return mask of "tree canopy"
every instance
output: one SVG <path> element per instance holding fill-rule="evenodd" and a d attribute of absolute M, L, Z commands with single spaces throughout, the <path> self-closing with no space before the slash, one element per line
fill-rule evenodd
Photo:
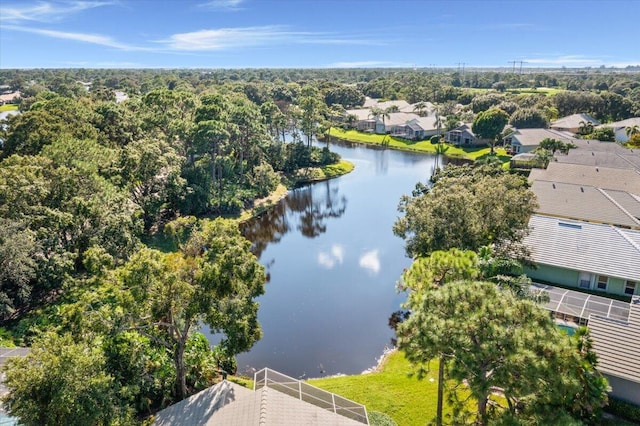
<path fill-rule="evenodd" d="M 525 179 L 516 175 L 505 174 L 491 175 L 478 174 L 470 176 L 442 177 L 427 192 L 411 197 L 405 196 L 400 200 L 399 211 L 405 215 L 397 219 L 393 229 L 395 234 L 406 241 L 406 252 L 410 257 L 427 256 L 433 251 L 454 248 L 477 251 L 480 247 L 492 244 L 500 251 L 505 250 L 517 251 L 516 248 L 526 233 L 528 221 L 536 205 L 534 194 L 529 190 Z M 445 169 L 456 170 L 457 166 L 448 165 Z"/>

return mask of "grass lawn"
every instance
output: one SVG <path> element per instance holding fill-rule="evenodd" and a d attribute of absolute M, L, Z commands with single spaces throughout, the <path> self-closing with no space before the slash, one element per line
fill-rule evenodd
<path fill-rule="evenodd" d="M 375 411 L 385 413 L 396 421 L 400 426 L 423 425 L 435 418 L 437 401 L 437 376 L 438 364 L 434 361 L 431 365 L 431 372 L 422 381 L 408 375 L 412 372 L 410 364 L 405 358 L 402 352 L 395 351 L 388 357 L 379 371 L 367 374 L 308 380 L 308 383 L 365 405 L 368 412 Z M 448 409 L 445 403 L 445 416 Z M 430 378 L 434 379 L 433 383 Z"/>
<path fill-rule="evenodd" d="M 18 105 L 12 104 L 6 104 L 0 106 L 0 112 L 18 110 Z"/>
<path fill-rule="evenodd" d="M 330 133 L 332 137 L 348 141 L 385 146 L 396 149 L 433 154 L 436 154 L 436 145 L 431 143 L 429 140 L 415 142 L 395 138 L 388 135 L 383 135 L 359 132 L 355 130 L 345 130 L 337 128 L 332 128 Z M 444 155 L 448 157 L 463 158 L 476 161 L 474 160 L 487 156 L 490 152 L 490 147 L 462 148 L 447 144 L 448 148 Z M 496 152 L 502 162 L 507 162 L 510 158 L 502 148 L 496 148 Z"/>

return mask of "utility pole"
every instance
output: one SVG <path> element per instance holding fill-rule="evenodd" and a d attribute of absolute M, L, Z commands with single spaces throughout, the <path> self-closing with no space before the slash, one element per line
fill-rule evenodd
<path fill-rule="evenodd" d="M 525 61 L 519 61 L 520 65 L 520 69 L 519 72 L 521 76 L 522 74 L 522 67 L 523 63 L 528 63 Z"/>
<path fill-rule="evenodd" d="M 516 63 L 519 61 L 507 61 L 508 63 L 513 64 L 513 71 L 512 71 L 515 75 L 515 69 Z"/>

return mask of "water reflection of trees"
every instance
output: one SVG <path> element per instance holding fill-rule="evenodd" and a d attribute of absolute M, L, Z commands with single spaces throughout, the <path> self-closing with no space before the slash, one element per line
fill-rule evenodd
<path fill-rule="evenodd" d="M 328 219 L 341 217 L 345 213 L 347 202 L 346 197 L 340 194 L 338 183 L 334 181 L 327 181 L 309 186 L 296 189 L 290 192 L 285 199 L 261 215 L 245 223 L 242 227 L 243 235 L 253 243 L 253 251 L 259 258 L 270 243 L 278 243 L 284 235 L 294 229 L 298 230 L 305 237 L 314 238 L 326 232 Z"/>

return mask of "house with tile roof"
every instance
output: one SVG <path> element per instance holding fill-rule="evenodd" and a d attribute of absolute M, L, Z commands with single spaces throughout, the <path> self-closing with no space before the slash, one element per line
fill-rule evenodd
<path fill-rule="evenodd" d="M 599 223 L 632 229 L 640 229 L 640 197 L 621 190 L 606 189 L 585 185 L 568 183 L 537 180 L 532 183 L 531 189 L 535 193 L 539 205 L 537 213 L 560 218 L 578 220 L 595 223 Z"/>
<path fill-rule="evenodd" d="M 611 395 L 640 406 L 640 296 L 634 296 L 631 301 L 628 320 L 624 321 L 615 320 L 601 315 L 591 315 L 588 324 L 593 345 L 599 361 L 598 369 L 608 380 L 611 387 Z"/>
<path fill-rule="evenodd" d="M 537 268 L 525 268 L 526 275 L 534 281 L 556 284 L 583 290 L 591 290 L 608 294 L 631 296 L 640 294 L 640 230 L 625 229 L 605 224 L 599 224 L 535 214 L 531 218 L 529 224 L 530 232 L 523 241 L 531 249 L 531 256 Z"/>
<path fill-rule="evenodd" d="M 538 180 L 543 181 L 557 182 L 598 187 L 607 190 L 612 190 L 625 191 L 640 197 L 640 171 L 633 169 L 625 169 L 566 163 L 550 162 L 546 169 L 532 169 L 529 175 L 529 181 L 533 182 Z"/>
<path fill-rule="evenodd" d="M 154 417 L 153 426 L 168 426 L 177 425 L 188 426 L 223 425 L 250 426 L 257 425 L 290 426 L 309 425 L 360 426 L 369 424 L 366 408 L 359 404 L 269 369 L 264 369 L 255 373 L 253 390 L 225 380 L 159 412 Z"/>
<path fill-rule="evenodd" d="M 555 139 L 567 143 L 572 142 L 573 138 L 566 134 L 558 131 L 541 128 L 532 128 L 530 129 L 517 129 L 512 133 L 506 136 L 503 140 L 505 146 L 511 146 L 511 151 L 515 154 L 526 153 L 534 151 L 544 139 Z"/>
<path fill-rule="evenodd" d="M 640 117 L 635 117 L 615 122 L 603 124 L 596 127 L 609 127 L 613 129 L 615 134 L 615 139 L 617 142 L 626 143 L 629 139 L 626 132 L 627 127 L 631 127 L 638 126 L 640 129 Z"/>
<path fill-rule="evenodd" d="M 458 127 L 449 131 L 445 133 L 445 141 L 452 144 L 459 146 L 475 146 L 486 145 L 488 141 L 478 138 L 473 132 L 471 123 L 464 123 Z"/>
<path fill-rule="evenodd" d="M 573 133 L 574 134 L 579 132 L 584 124 L 582 123 L 589 123 L 595 126 L 602 124 L 597 120 L 588 114 L 584 113 L 580 113 L 578 114 L 574 114 L 569 116 L 563 117 L 555 121 L 550 124 L 550 129 L 558 131 Z"/>

